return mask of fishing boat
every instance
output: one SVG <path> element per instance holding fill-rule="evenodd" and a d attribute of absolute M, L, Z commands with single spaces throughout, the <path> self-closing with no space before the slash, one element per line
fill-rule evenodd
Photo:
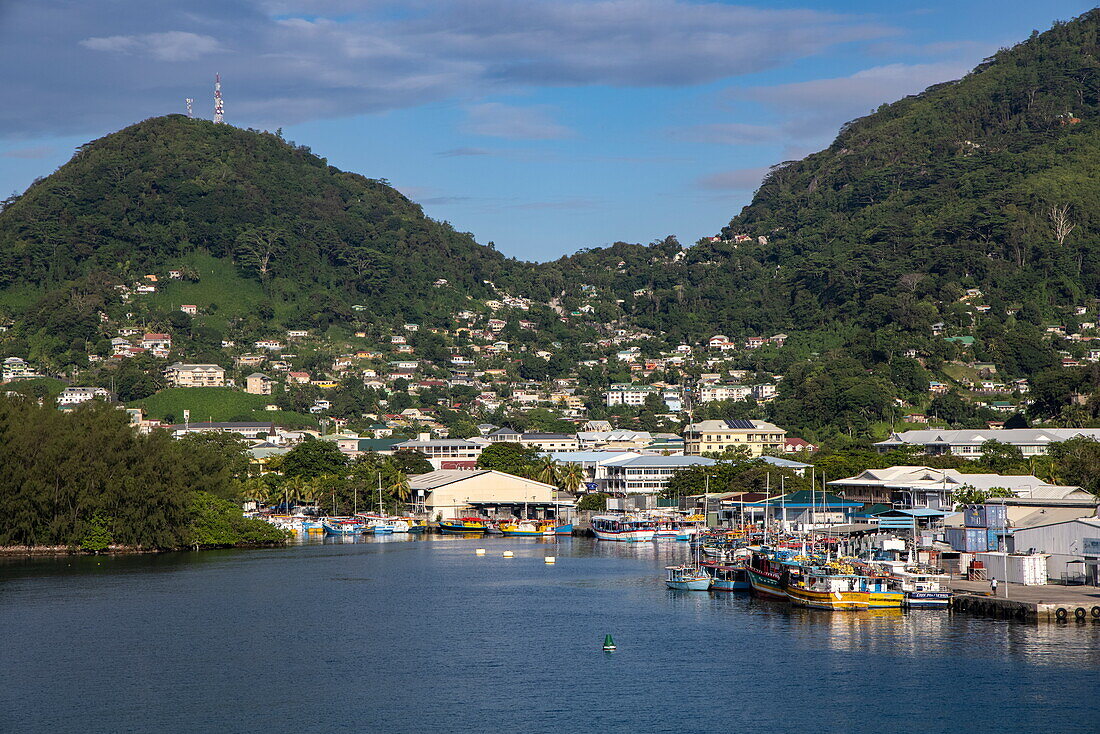
<path fill-rule="evenodd" d="M 566 535 L 571 536 L 573 533 L 573 525 L 572 522 L 556 526 L 554 532 L 555 535 Z"/>
<path fill-rule="evenodd" d="M 786 585 L 785 594 L 792 604 L 798 606 L 836 611 L 864 610 L 869 608 L 869 594 L 865 584 L 866 578 L 855 575 L 834 573 L 832 569 L 813 568 L 808 570 L 798 580 Z"/>
<path fill-rule="evenodd" d="M 500 524 L 499 528 L 502 534 L 507 537 L 537 537 L 550 536 L 554 535 L 555 528 L 552 522 L 544 520 L 519 520 L 521 521 Z"/>
<path fill-rule="evenodd" d="M 303 531 L 307 533 L 324 533 L 323 522 L 319 520 L 307 519 L 302 521 L 301 526 Z"/>
<path fill-rule="evenodd" d="M 359 521 L 347 518 L 327 518 L 322 521 L 323 532 L 328 536 L 348 536 L 360 534 L 364 531 L 364 525 Z"/>
<path fill-rule="evenodd" d="M 473 517 L 465 517 L 439 521 L 439 528 L 442 533 L 449 534 L 460 534 L 485 533 L 488 528 L 488 522 L 485 518 Z"/>
<path fill-rule="evenodd" d="M 909 564 L 903 561 L 878 561 L 871 564 L 882 566 L 890 575 L 896 588 L 904 594 L 903 606 L 907 608 L 928 608 L 945 609 L 949 607 L 952 594 L 946 587 L 947 575 L 936 573 L 917 564 Z"/>
<path fill-rule="evenodd" d="M 626 515 L 602 515 L 593 517 L 591 523 L 592 531 L 599 540 L 626 542 L 644 542 L 653 540 L 656 530 L 652 522 L 645 518 Z"/>
<path fill-rule="evenodd" d="M 686 591 L 705 591 L 710 588 L 712 580 L 710 575 L 697 566 L 687 565 L 666 567 L 667 574 L 666 585 L 672 589 Z"/>
<path fill-rule="evenodd" d="M 785 589 L 789 580 L 790 572 L 789 564 L 779 559 L 776 552 L 761 549 L 752 552 L 745 567 L 751 590 L 754 594 L 767 598 L 787 600 L 787 595 Z"/>
<path fill-rule="evenodd" d="M 422 533 L 426 531 L 428 527 L 428 524 L 426 520 L 409 517 L 407 518 L 402 518 L 402 521 L 406 523 L 408 527 L 406 532 L 411 533 Z"/>
<path fill-rule="evenodd" d="M 740 563 L 729 564 L 707 561 L 700 564 L 701 570 L 711 578 L 710 590 L 728 592 L 736 591 L 749 591 L 751 587 L 745 566 Z"/>

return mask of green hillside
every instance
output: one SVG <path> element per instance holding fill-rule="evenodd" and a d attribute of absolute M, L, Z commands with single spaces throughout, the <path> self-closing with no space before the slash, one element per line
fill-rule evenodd
<path fill-rule="evenodd" d="M 229 421 L 234 420 L 272 422 L 284 427 L 314 427 L 318 424 L 312 416 L 284 411 L 267 411 L 263 408 L 272 401 L 269 396 L 253 395 L 229 388 L 201 387 L 186 388 L 167 388 L 145 399 L 130 403 L 129 407 L 143 407 L 147 417 L 183 423 L 185 409 L 190 411 L 190 420 L 194 422 L 209 421 Z"/>
<path fill-rule="evenodd" d="M 320 323 L 348 318 L 353 304 L 365 303 L 375 316 L 429 317 L 447 313 L 469 293 L 487 292 L 483 280 L 495 277 L 508 261 L 493 249 L 476 244 L 472 237 L 425 217 L 421 209 L 383 181 L 337 170 L 302 146 L 296 146 L 275 135 L 174 115 L 150 119 L 82 146 L 69 162 L 6 205 L 0 216 L 0 289 L 49 288 L 101 271 L 124 281 L 181 264 L 201 252 L 225 262 L 256 284 L 240 294 L 241 303 L 257 303 L 261 293 L 275 304 L 286 303 Z M 434 289 L 431 284 L 442 277 L 455 287 Z"/>
<path fill-rule="evenodd" d="M 606 304 L 623 299 L 619 314 L 645 326 L 693 339 L 716 333 L 749 334 L 822 328 L 926 334 L 932 322 L 969 326 L 975 305 L 991 305 L 990 318 L 1002 320 L 1018 306 L 1025 320 L 1060 319 L 1063 309 L 1100 294 L 1100 182 L 1094 174 L 1100 164 L 1100 11 L 1092 11 L 989 58 L 966 77 L 881 107 L 871 115 L 846 124 L 831 147 L 804 159 L 775 165 L 750 204 L 723 229 L 717 242 L 702 242 L 674 261 L 679 245 L 671 240 L 645 247 L 625 244 L 580 253 L 545 266 L 539 276 L 549 290 L 586 283 L 600 287 Z M 979 301 L 960 302 L 970 287 L 983 291 Z"/>

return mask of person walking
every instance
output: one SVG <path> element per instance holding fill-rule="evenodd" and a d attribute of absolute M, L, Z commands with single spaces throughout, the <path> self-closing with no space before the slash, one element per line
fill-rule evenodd
<path fill-rule="evenodd" d="M 998 581 L 995 577 L 991 577 L 991 593 L 994 597 L 998 595 L 997 594 Z"/>

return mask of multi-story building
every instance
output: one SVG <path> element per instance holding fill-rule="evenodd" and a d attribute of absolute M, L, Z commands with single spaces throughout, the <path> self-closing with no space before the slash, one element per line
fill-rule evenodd
<path fill-rule="evenodd" d="M 727 449 L 745 447 L 752 456 L 759 456 L 769 451 L 781 451 L 785 442 L 786 430 L 767 422 L 744 419 L 729 419 L 727 420 L 706 420 L 691 424 L 685 427 L 684 435 L 685 445 L 684 451 L 686 455 L 699 455 L 712 452 L 720 453 Z"/>
<path fill-rule="evenodd" d="M 657 388 L 646 385 L 620 384 L 613 384 L 605 394 L 605 404 L 610 407 L 621 405 L 634 406 L 643 406 L 647 397 L 658 392 Z"/>
<path fill-rule="evenodd" d="M 629 454 L 620 459 L 607 461 L 604 465 L 607 477 L 605 491 L 626 494 L 655 494 L 665 489 L 669 480 L 676 472 L 696 466 L 710 466 L 716 464 L 715 460 L 697 456 L 672 456 L 640 455 Z"/>
<path fill-rule="evenodd" d="M 264 374 L 259 372 L 248 375 L 246 378 L 245 392 L 257 395 L 270 395 L 272 392 L 272 382 L 271 378 Z"/>
<path fill-rule="evenodd" d="M 405 441 L 394 445 L 393 450 L 398 451 L 406 450 L 420 452 L 426 456 L 435 469 L 448 469 L 473 468 L 486 443 L 459 439 L 431 439 L 426 433 L 415 440 Z"/>
<path fill-rule="evenodd" d="M 700 387 L 698 393 L 700 402 L 709 402 L 729 400 L 738 401 L 745 401 L 752 393 L 752 389 L 750 386 L 733 384 L 708 384 Z"/>
<path fill-rule="evenodd" d="M 211 364 L 188 364 L 176 362 L 165 370 L 165 376 L 169 383 L 177 387 L 203 387 L 224 386 L 224 369 L 217 365 Z"/>

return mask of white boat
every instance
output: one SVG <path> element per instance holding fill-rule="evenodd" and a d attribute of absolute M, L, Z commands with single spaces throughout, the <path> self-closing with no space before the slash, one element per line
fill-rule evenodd
<path fill-rule="evenodd" d="M 667 573 L 666 584 L 670 589 L 689 591 L 705 591 L 709 589 L 712 581 L 711 576 L 698 567 L 685 565 L 681 566 L 666 566 Z"/>
<path fill-rule="evenodd" d="M 604 540 L 624 542 L 644 542 L 653 540 L 656 532 L 654 524 L 647 518 L 628 515 L 601 515 L 593 517 L 591 523 L 592 530 L 598 540 Z"/>
<path fill-rule="evenodd" d="M 903 605 L 909 608 L 939 608 L 944 609 L 949 606 L 952 593 L 946 585 L 949 576 L 942 574 L 935 574 L 919 566 L 899 561 L 875 561 L 871 563 L 887 570 L 896 587 L 905 593 Z"/>

